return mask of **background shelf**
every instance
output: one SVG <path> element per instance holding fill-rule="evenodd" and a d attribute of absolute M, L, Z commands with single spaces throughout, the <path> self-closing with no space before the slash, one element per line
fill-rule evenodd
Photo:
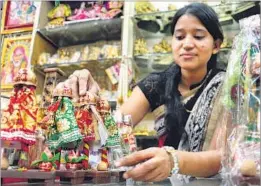
<path fill-rule="evenodd" d="M 65 76 L 69 76 L 70 75 L 76 70 L 84 69 L 88 69 L 92 74 L 92 75 L 99 74 L 106 69 L 117 63 L 121 61 L 121 57 L 117 58 L 103 59 L 96 60 L 92 60 L 75 62 L 60 63 L 52 64 L 36 65 L 33 67 L 36 69 L 43 72 L 44 69 L 47 68 L 59 67 L 65 74 Z"/>
<path fill-rule="evenodd" d="M 152 17 L 159 18 L 167 16 L 168 17 L 173 17 L 174 15 L 177 11 L 178 10 L 173 10 L 169 11 L 160 11 L 149 13 L 137 14 L 133 17 L 138 20 L 142 19 L 144 20 L 148 19 L 147 20 L 149 19 L 147 17 L 151 18 Z"/>
<path fill-rule="evenodd" d="M 78 45 L 91 43 L 103 40 L 109 41 L 112 40 L 121 40 L 122 24 L 122 18 L 114 18 L 116 19 L 100 20 L 90 20 L 82 22 L 72 22 L 63 26 L 54 28 L 47 28 L 39 29 L 38 32 L 42 37 L 48 41 L 57 48 Z"/>

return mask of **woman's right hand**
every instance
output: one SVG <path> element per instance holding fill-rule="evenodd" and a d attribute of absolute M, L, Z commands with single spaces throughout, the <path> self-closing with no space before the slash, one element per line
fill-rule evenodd
<path fill-rule="evenodd" d="M 115 163 L 116 167 L 127 166 L 136 166 L 124 173 L 123 177 L 126 179 L 129 178 L 133 178 L 134 180 L 141 181 L 151 182 L 156 181 L 160 181 L 165 179 L 169 176 L 172 169 L 174 163 L 172 158 L 163 148 L 159 148 L 153 147 L 154 148 L 149 148 L 141 151 L 135 152 L 134 153 L 127 156 L 120 160 L 119 162 Z"/>
<path fill-rule="evenodd" d="M 70 75 L 68 79 L 65 82 L 65 83 L 68 87 L 72 88 L 73 99 L 76 101 L 78 101 L 80 97 L 84 97 L 85 96 L 87 91 L 97 96 L 100 90 L 100 88 L 96 81 L 93 78 L 90 72 L 86 69 L 81 69 L 83 70 L 78 70 L 74 71 L 74 73 Z"/>

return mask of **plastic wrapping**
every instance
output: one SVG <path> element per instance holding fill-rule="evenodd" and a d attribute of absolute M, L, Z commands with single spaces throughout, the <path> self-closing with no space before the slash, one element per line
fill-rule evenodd
<path fill-rule="evenodd" d="M 221 173 L 222 176 L 226 185 L 240 185 L 244 183 L 244 185 L 260 185 L 260 126 L 259 128 L 260 122 L 260 17 L 257 15 L 241 20 L 240 25 L 241 30 L 234 40 L 233 47 L 230 58 L 224 83 L 222 101 L 224 110 L 221 119 L 222 123 L 219 138 L 219 146 L 223 148 L 222 166 Z"/>
<path fill-rule="evenodd" d="M 136 139 L 133 133 L 133 127 L 132 122 L 131 115 L 122 115 L 121 113 L 117 113 L 114 117 L 117 124 L 118 129 L 119 133 L 121 146 L 123 153 L 123 155 L 128 155 L 136 151 L 137 149 Z"/>

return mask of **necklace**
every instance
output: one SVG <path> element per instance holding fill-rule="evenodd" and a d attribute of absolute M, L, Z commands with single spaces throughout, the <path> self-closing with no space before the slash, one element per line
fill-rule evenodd
<path fill-rule="evenodd" d="M 189 110 L 185 108 L 186 112 L 191 113 L 192 111 L 193 110 Z"/>

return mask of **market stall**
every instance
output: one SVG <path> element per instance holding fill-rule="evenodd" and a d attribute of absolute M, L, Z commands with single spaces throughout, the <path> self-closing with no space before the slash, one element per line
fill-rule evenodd
<path fill-rule="evenodd" d="M 115 112 L 128 98 L 135 84 L 150 73 L 165 70 L 173 61 L 171 46 L 170 23 L 177 9 L 189 3 L 166 3 L 161 6 L 162 2 L 123 2 L 47 1 L 37 2 L 9 1 L 3 2 L 1 32 L 1 100 L 1 135 L 1 173 L 2 183 L 21 182 L 51 185 L 58 184 L 74 184 L 139 185 L 151 185 L 147 183 L 135 182 L 131 179 L 123 180 L 123 173 L 131 167 L 115 167 L 114 163 L 123 157 L 142 149 L 158 146 L 158 137 L 154 127 L 154 120 L 159 121 L 160 112 L 149 114 L 134 129 L 131 116 Z M 231 184 L 260 183 L 260 162 L 258 158 L 260 154 L 260 85 L 258 59 L 260 55 L 260 21 L 251 15 L 260 14 L 260 5 L 255 2 L 242 2 L 232 3 L 209 3 L 218 14 L 225 36 L 218 58 L 218 67 L 227 70 L 221 102 L 224 109 L 222 117 L 222 130 L 219 135 L 226 138 L 225 142 L 221 140 L 219 146 L 225 149 L 219 178 L 195 179 L 190 183 L 181 183 L 184 185 L 221 185 L 222 179 Z M 96 93 L 89 91 L 77 98 L 68 79 L 80 69 L 88 69 L 100 88 Z M 170 179 L 152 185 L 171 185 L 180 183 Z M 250 155 L 247 151 L 256 153 Z"/>

